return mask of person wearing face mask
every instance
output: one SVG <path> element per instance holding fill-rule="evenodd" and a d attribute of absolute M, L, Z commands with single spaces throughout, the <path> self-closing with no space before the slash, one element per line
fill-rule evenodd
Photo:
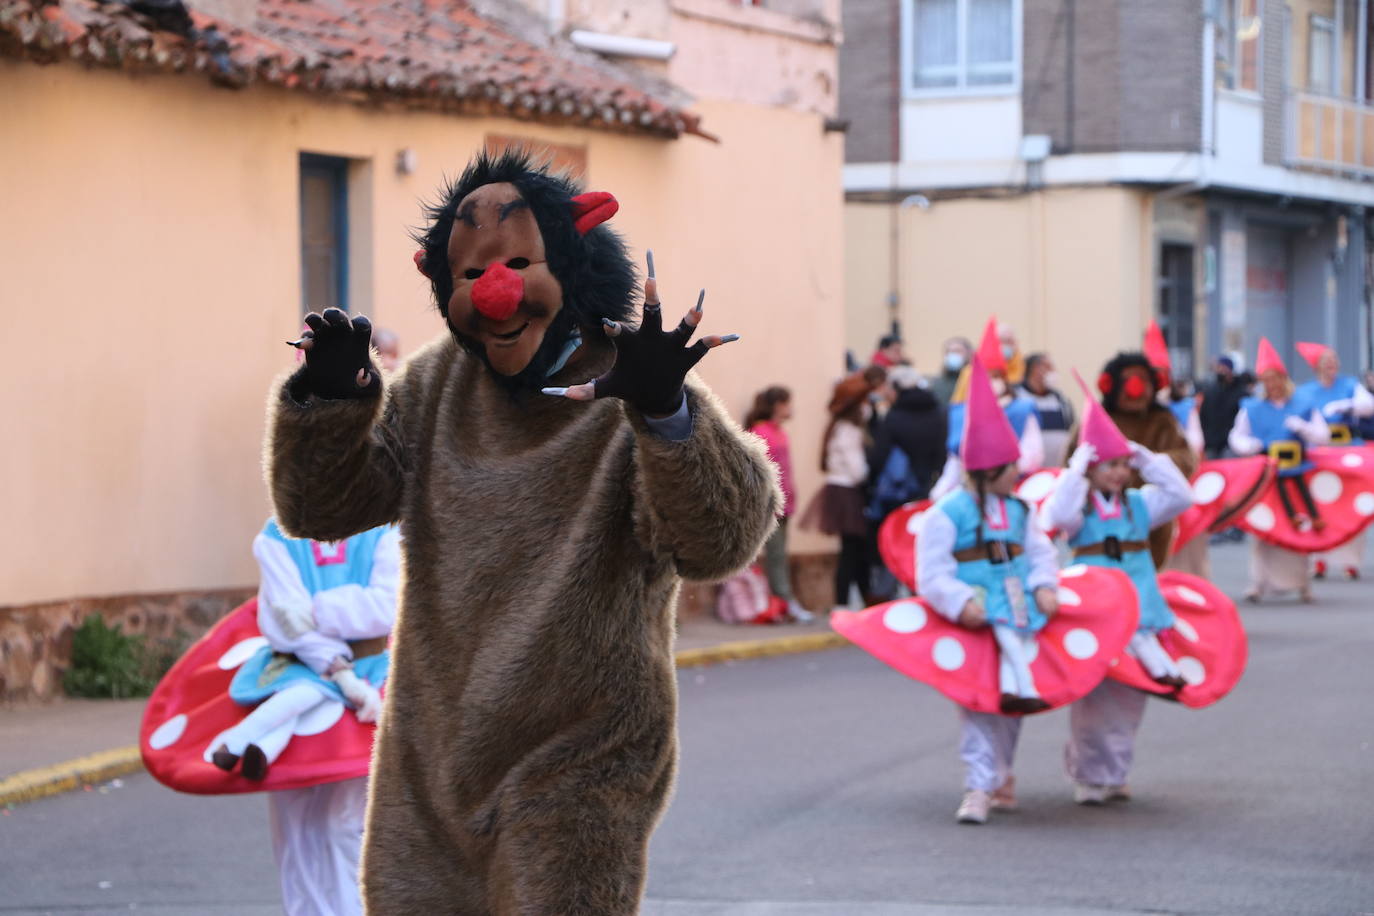
<path fill-rule="evenodd" d="M 1030 398 L 1022 396 L 1012 387 L 1008 375 L 1008 367 L 999 344 L 997 320 L 993 318 L 988 321 L 975 359 L 985 368 L 997 401 L 1019 441 L 1018 475 L 1027 475 L 1045 466 L 1044 442 L 1034 402 Z M 965 472 L 960 456 L 969 373 L 965 372 L 953 395 L 948 414 L 947 460 L 940 477 L 932 489 L 930 498 L 938 499 L 960 487 Z"/>
<path fill-rule="evenodd" d="M 1025 380 L 1019 388 L 1020 393 L 1034 402 L 1044 445 L 1044 466 L 1058 467 L 1063 464 L 1067 456 L 1067 444 L 1074 421 L 1074 412 L 1069 402 L 1057 388 L 1057 375 L 1054 364 L 1047 353 L 1037 352 L 1027 357 L 1025 364 Z"/>
<path fill-rule="evenodd" d="M 943 408 L 948 408 L 963 371 L 967 365 L 972 349 L 972 344 L 967 338 L 955 337 L 945 341 L 942 348 L 941 374 L 930 379 L 929 390 Z"/>
<path fill-rule="evenodd" d="M 1025 379 L 1028 367 L 1022 354 L 1013 328 L 1009 324 L 1001 323 L 997 326 L 998 344 L 1005 367 L 1005 377 L 1011 385 L 1020 385 Z"/>

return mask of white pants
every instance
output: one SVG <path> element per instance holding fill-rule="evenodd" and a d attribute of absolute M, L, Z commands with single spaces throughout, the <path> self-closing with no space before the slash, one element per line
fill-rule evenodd
<path fill-rule="evenodd" d="M 1309 560 L 1306 554 L 1292 552 L 1264 542 L 1257 538 L 1251 537 L 1251 589 L 1261 595 L 1279 592 L 1303 591 L 1309 588 Z"/>
<path fill-rule="evenodd" d="M 1148 696 L 1143 692 L 1112 680 L 1105 680 L 1091 692 L 1070 706 L 1070 736 L 1065 748 L 1065 764 L 1069 776 L 1077 782 L 1102 786 L 1121 786 L 1126 784 L 1133 757 L 1135 735 L 1141 723 Z"/>
<path fill-rule="evenodd" d="M 965 767 L 965 788 L 972 790 L 995 791 L 1003 786 L 1011 774 L 1021 723 L 1020 718 L 988 713 L 974 712 L 959 706 L 961 729 L 960 755 Z"/>
<path fill-rule="evenodd" d="M 1022 697 L 1039 697 L 1029 665 L 1036 647 L 1036 634 L 1019 632 L 1011 627 L 993 625 L 992 630 L 999 648 L 999 686 L 1002 693 Z"/>
<path fill-rule="evenodd" d="M 1156 633 L 1148 631 L 1138 631 L 1129 641 L 1125 651 L 1137 659 L 1151 677 L 1157 679 L 1164 676 L 1181 677 L 1181 671 L 1177 663 L 1163 648 Z"/>
<path fill-rule="evenodd" d="M 309 683 L 303 682 L 285 688 L 261 703 L 238 724 L 221 735 L 220 739 L 231 753 L 241 756 L 249 743 L 256 744 L 264 753 L 269 764 L 275 762 L 290 741 L 299 717 L 327 699 L 321 690 Z"/>
<path fill-rule="evenodd" d="M 289 916 L 360 916 L 362 908 L 358 883 L 358 873 L 367 796 L 367 777 L 358 778 L 302 789 L 268 792 L 274 853 L 279 869 L 284 912 Z"/>

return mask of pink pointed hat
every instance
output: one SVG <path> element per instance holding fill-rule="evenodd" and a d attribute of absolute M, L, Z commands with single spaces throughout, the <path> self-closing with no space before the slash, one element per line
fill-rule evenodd
<path fill-rule="evenodd" d="M 1097 455 L 1095 463 L 1128 456 L 1132 453 L 1130 443 L 1092 393 L 1076 369 L 1073 369 L 1073 375 L 1084 394 L 1085 407 L 1080 429 L 1080 438 L 1082 442 L 1093 445 Z"/>
<path fill-rule="evenodd" d="M 1019 440 L 998 401 L 980 357 L 975 355 L 971 363 L 960 450 L 960 458 L 966 470 L 988 470 L 1016 462 L 1020 456 Z"/>
<path fill-rule="evenodd" d="M 1286 376 L 1288 372 L 1286 366 L 1273 346 L 1266 337 L 1262 337 L 1259 342 L 1255 372 L 1258 377 L 1269 371 L 1276 371 Z"/>
<path fill-rule="evenodd" d="M 1315 371 L 1318 367 L 1321 359 L 1331 349 L 1322 344 L 1313 342 L 1297 342 L 1296 348 L 1304 359 Z"/>
<path fill-rule="evenodd" d="M 1157 321 L 1151 319 L 1146 330 L 1144 340 L 1144 352 L 1152 367 L 1168 372 L 1172 370 L 1170 354 L 1161 329 Z"/>
<path fill-rule="evenodd" d="M 998 372 L 1005 373 L 1007 366 L 1006 360 L 1002 353 L 997 320 L 995 316 L 988 319 L 977 353 L 979 358 L 988 372 Z"/>

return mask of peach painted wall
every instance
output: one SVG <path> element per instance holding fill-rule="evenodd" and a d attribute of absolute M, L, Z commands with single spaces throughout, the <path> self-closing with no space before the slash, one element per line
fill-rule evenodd
<path fill-rule="evenodd" d="M 1138 347 L 1153 301 L 1153 233 L 1150 195 L 1126 188 L 1053 189 L 1004 199 L 950 199 L 933 201 L 929 209 L 910 207 L 899 210 L 901 314 L 907 353 L 924 373 L 937 372 L 942 340 L 962 334 L 976 342 L 988 317 L 995 314 L 1016 329 L 1023 352 L 1047 349 L 1057 362 L 1069 394 L 1068 369 L 1076 365 L 1089 380 L 1117 349 Z M 846 205 L 846 261 L 847 342 L 861 358 L 868 355 L 885 316 L 891 205 L 854 202 Z"/>
<path fill-rule="evenodd" d="M 741 332 L 743 340 L 708 357 L 702 372 L 739 415 L 757 387 L 779 382 L 793 386 L 801 409 L 793 433 L 804 495 L 819 486 L 810 462 L 843 336 L 841 150 L 839 135 L 821 133 L 818 116 L 707 99 L 693 106 L 721 144 L 690 138 L 670 142 L 488 119 L 372 110 L 269 90 L 223 91 L 190 77 L 131 77 L 123 73 L 0 62 L 0 118 L 7 142 L 0 144 L 0 302 L 12 344 L 0 473 L 7 482 L 7 523 L 0 534 L 0 606 L 83 596 L 249 585 L 257 578 L 248 544 L 269 511 L 259 469 L 264 407 L 272 377 L 293 363 L 284 342 L 300 326 L 297 153 L 311 151 L 361 160 L 352 177 L 354 225 L 354 308 L 397 331 L 407 352 L 443 330 L 414 266 L 407 231 L 421 219 L 419 206 L 494 132 L 588 146 L 589 185 L 614 191 L 623 203 L 615 224 L 636 249 L 655 247 L 666 303 L 685 309 L 705 285 L 708 328 Z M 416 150 L 418 171 L 401 177 L 392 164 L 399 148 Z"/>

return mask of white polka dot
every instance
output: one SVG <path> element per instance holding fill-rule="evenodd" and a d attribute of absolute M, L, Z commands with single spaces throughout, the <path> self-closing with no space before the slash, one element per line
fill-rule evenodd
<path fill-rule="evenodd" d="M 1050 472 L 1040 471 L 1031 475 L 1018 487 L 1017 494 L 1020 498 L 1032 503 L 1037 503 L 1049 495 L 1056 481 L 1056 475 Z"/>
<path fill-rule="evenodd" d="M 1365 492 L 1358 495 L 1354 501 L 1354 507 L 1359 514 L 1363 516 L 1367 516 L 1374 515 L 1374 493 Z"/>
<path fill-rule="evenodd" d="M 1086 660 L 1097 654 L 1099 646 L 1097 638 L 1091 631 L 1081 628 L 1075 628 L 1068 631 L 1063 638 L 1063 645 L 1066 652 L 1072 657 L 1079 660 Z"/>
<path fill-rule="evenodd" d="M 933 647 L 932 656 L 935 664 L 940 668 L 947 671 L 953 671 L 961 667 L 964 663 L 966 654 L 963 646 L 956 638 L 946 636 L 936 641 Z"/>
<path fill-rule="evenodd" d="M 223 670 L 229 670 L 239 667 L 251 657 L 261 648 L 268 645 L 268 640 L 260 636 L 243 640 L 233 646 L 222 655 L 218 662 L 218 667 Z"/>
<path fill-rule="evenodd" d="M 1205 607 L 1207 603 L 1206 598 L 1195 590 L 1187 586 L 1179 585 L 1172 590 L 1183 600 L 1198 607 Z"/>
<path fill-rule="evenodd" d="M 1216 501 L 1224 491 L 1226 483 L 1224 475 L 1217 471 L 1207 471 L 1198 477 L 1192 488 L 1195 502 L 1200 505 L 1207 505 Z"/>
<path fill-rule="evenodd" d="M 897 633 L 907 634 L 916 632 L 922 629 L 927 623 L 927 614 L 924 608 L 918 603 L 909 601 L 902 601 L 893 605 L 886 610 L 883 616 L 883 623 L 890 630 Z"/>
<path fill-rule="evenodd" d="M 1322 471 L 1312 476 L 1310 490 L 1314 499 L 1318 502 L 1325 504 L 1330 504 L 1339 500 L 1343 489 L 1341 478 L 1336 473 L 1329 471 Z"/>
<path fill-rule="evenodd" d="M 908 520 L 906 527 L 908 533 L 914 535 L 919 535 L 921 526 L 923 522 L 924 512 L 920 512 L 912 515 Z"/>
<path fill-rule="evenodd" d="M 1075 592 L 1065 587 L 1061 586 L 1057 590 L 1057 596 L 1061 605 L 1076 607 L 1080 606 L 1082 602 L 1080 596 Z"/>
<path fill-rule="evenodd" d="M 1060 571 L 1060 579 L 1069 578 L 1075 578 L 1080 577 L 1086 574 L 1089 567 L 1085 564 L 1076 564 L 1066 567 Z"/>
<path fill-rule="evenodd" d="M 188 723 L 188 717 L 184 714 L 178 714 L 165 722 L 152 733 L 148 740 L 149 747 L 154 750 L 161 750 L 173 744 L 181 738 L 185 731 Z"/>
<path fill-rule="evenodd" d="M 1204 666 L 1197 658 L 1188 656 L 1178 658 L 1177 663 L 1183 677 L 1190 685 L 1196 685 L 1202 683 L 1206 677 L 1206 671 Z"/>
<path fill-rule="evenodd" d="M 299 736 L 315 735 L 326 731 L 339 721 L 343 714 L 345 707 L 343 703 L 331 699 L 327 699 L 313 707 L 297 719 L 293 734 Z"/>
<path fill-rule="evenodd" d="M 1199 636 L 1195 628 L 1185 620 L 1176 616 L 1175 618 L 1173 629 L 1185 638 L 1191 642 L 1198 642 Z"/>
<path fill-rule="evenodd" d="M 1254 506 L 1246 515 L 1246 520 L 1249 525 L 1260 531 L 1268 531 L 1273 529 L 1276 520 L 1272 509 L 1266 505 L 1261 503 Z"/>
<path fill-rule="evenodd" d="M 1354 453 L 1350 453 L 1342 456 L 1341 461 L 1342 465 L 1349 468 L 1357 468 L 1363 466 L 1364 462 L 1364 458 L 1360 454 Z"/>

